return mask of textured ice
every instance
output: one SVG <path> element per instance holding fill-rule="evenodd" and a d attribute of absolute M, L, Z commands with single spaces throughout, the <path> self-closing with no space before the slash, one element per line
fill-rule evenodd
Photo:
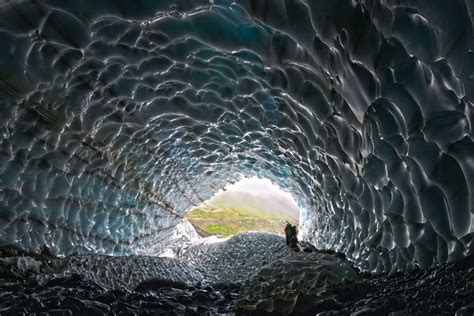
<path fill-rule="evenodd" d="M 203 274 L 191 264 L 187 262 L 173 258 L 164 258 L 153 256 L 112 256 L 87 255 L 83 256 L 72 256 L 68 258 L 52 260 L 51 268 L 44 269 L 45 273 L 37 277 L 40 281 L 49 280 L 53 278 L 70 276 L 73 274 L 80 274 L 83 278 L 92 280 L 108 289 L 127 289 L 132 290 L 139 284 L 145 281 L 155 278 L 175 282 L 180 282 L 191 285 L 194 285 L 205 281 Z"/>
<path fill-rule="evenodd" d="M 236 283 L 246 281 L 255 275 L 264 266 L 272 261 L 289 255 L 290 251 L 283 237 L 274 234 L 258 233 L 246 233 L 237 235 L 228 239 L 210 243 L 197 243 L 190 248 L 186 252 L 180 259 L 190 262 L 200 269 L 206 279 L 210 282 Z"/>
<path fill-rule="evenodd" d="M 474 79 L 473 2 L 468 0 L 390 0 L 332 1 L 318 0 L 112 1 L 41 0 L 37 1 L 0 1 L 0 242 L 36 251 L 44 244 L 57 254 L 89 253 L 122 254 L 159 252 L 176 229 L 187 209 L 208 198 L 224 184 L 244 176 L 267 177 L 293 194 L 301 205 L 301 236 L 319 246 L 344 252 L 369 270 L 392 270 L 417 264 L 423 267 L 457 258 L 473 250 L 474 174 L 473 115 Z"/>
<path fill-rule="evenodd" d="M 235 304 L 237 308 L 249 310 L 263 310 L 267 312 L 279 312 L 284 315 L 308 314 L 309 307 L 334 299 L 336 301 L 342 296 L 348 297 L 357 296 L 365 291 L 366 287 L 352 267 L 350 262 L 342 260 L 332 255 L 316 253 L 293 253 L 290 255 L 273 261 L 261 269 L 255 277 L 249 280 L 248 287 L 244 287 Z"/>
<path fill-rule="evenodd" d="M 279 259 L 291 257 L 294 253 L 286 246 L 284 238 L 276 234 L 260 233 L 243 233 L 228 239 L 203 239 L 195 243 L 182 255 L 172 258 L 152 256 L 112 256 L 94 255 L 70 256 L 66 258 L 54 259 L 42 267 L 42 274 L 37 277 L 41 281 L 48 280 L 54 277 L 67 277 L 73 274 L 78 274 L 99 284 L 109 289 L 115 289 L 126 288 L 132 290 L 140 283 L 154 278 L 168 281 L 185 283 L 189 285 L 222 283 L 226 284 L 241 283 L 251 280 L 264 266 Z M 40 262 L 28 257 L 19 257 L 21 261 L 16 258 L 7 258 L 1 260 L 18 260 L 17 268 L 22 270 L 29 269 L 39 269 Z M 340 261 L 340 266 L 344 266 L 349 263 Z M 341 260 L 333 259 L 338 262 Z M 341 276 L 340 280 L 345 279 Z"/>

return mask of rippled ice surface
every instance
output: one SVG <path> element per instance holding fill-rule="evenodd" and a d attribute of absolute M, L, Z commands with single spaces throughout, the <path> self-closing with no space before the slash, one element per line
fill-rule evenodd
<path fill-rule="evenodd" d="M 177 282 L 183 282 L 189 285 L 221 283 L 244 283 L 256 275 L 263 267 L 277 260 L 287 260 L 296 256 L 301 256 L 312 259 L 316 265 L 321 254 L 295 254 L 286 246 L 284 238 L 275 234 L 259 233 L 245 233 L 223 240 L 202 241 L 192 246 L 181 256 L 174 258 L 168 258 L 148 256 L 120 256 L 116 257 L 97 255 L 76 256 L 52 261 L 50 273 L 38 276 L 39 279 L 47 280 L 53 277 L 67 276 L 76 273 L 94 281 L 109 289 L 124 288 L 133 289 L 140 283 L 151 278 L 155 278 Z M 336 259 L 335 264 L 339 264 Z"/>
<path fill-rule="evenodd" d="M 191 284 L 197 284 L 205 281 L 203 274 L 192 265 L 184 261 L 171 258 L 164 258 L 149 256 L 123 256 L 115 257 L 96 255 L 89 255 L 85 256 L 75 257 L 61 260 L 55 268 L 55 273 L 52 275 L 41 276 L 40 278 L 49 279 L 50 277 L 65 276 L 75 273 L 79 274 L 87 279 L 91 279 L 109 289 L 114 289 L 127 288 L 131 290 L 135 288 L 138 284 L 148 279 L 155 278 Z"/>
<path fill-rule="evenodd" d="M 255 233 L 238 234 L 224 241 L 212 243 L 203 244 L 192 247 L 184 254 L 182 258 L 203 270 L 204 276 L 211 282 L 243 282 L 259 271 L 261 267 L 278 258 L 286 257 L 290 255 L 290 251 L 285 242 L 285 238 L 273 234 Z"/>
<path fill-rule="evenodd" d="M 473 0 L 339 0 L 167 0 L 160 1 L 138 0 L 38 0 L 34 1 L 0 1 L 0 245 L 15 245 L 34 252 L 44 245 L 59 255 L 95 253 L 119 255 L 156 253 L 177 228 L 189 207 L 201 203 L 229 181 L 236 181 L 241 176 L 264 176 L 292 193 L 302 208 L 300 233 L 320 248 L 331 248 L 345 253 L 367 270 L 388 271 L 453 261 L 474 252 L 474 50 L 473 24 L 474 8 Z"/>
<path fill-rule="evenodd" d="M 186 283 L 190 285 L 201 283 L 243 282 L 258 271 L 264 265 L 274 259 L 288 256 L 290 252 L 281 236 L 271 234 L 255 233 L 249 233 L 236 236 L 226 240 L 209 239 L 190 247 L 183 256 L 173 258 L 150 256 L 110 256 L 96 255 L 74 256 L 68 258 L 53 260 L 51 274 L 41 275 L 39 279 L 45 279 L 77 273 L 91 279 L 107 288 L 123 288 L 133 289 L 140 283 L 151 278 L 156 278 Z"/>

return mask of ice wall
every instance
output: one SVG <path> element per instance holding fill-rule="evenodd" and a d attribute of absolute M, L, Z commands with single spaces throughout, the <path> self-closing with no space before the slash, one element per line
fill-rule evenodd
<path fill-rule="evenodd" d="M 189 207 L 208 198 L 228 181 L 244 176 L 267 177 L 294 194 L 303 208 L 301 234 L 319 246 L 343 251 L 367 269 L 390 270 L 418 264 L 423 266 L 454 259 L 473 250 L 474 160 L 473 129 L 474 61 L 472 25 L 474 6 L 470 0 L 365 0 L 171 1 L 41 0 L 37 1 L 1 1 L 0 8 L 0 236 L 1 245 L 12 243 L 35 251 L 44 243 L 60 254 L 94 252 L 118 254 L 144 252 L 164 243 Z"/>

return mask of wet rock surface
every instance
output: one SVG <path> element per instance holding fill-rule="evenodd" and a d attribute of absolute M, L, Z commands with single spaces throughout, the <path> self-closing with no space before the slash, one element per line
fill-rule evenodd
<path fill-rule="evenodd" d="M 316 252 L 310 253 L 294 253 L 287 257 L 275 260 L 265 266 L 251 279 L 244 285 L 235 306 L 239 310 L 258 310 L 271 313 L 300 315 L 317 312 L 329 307 L 338 307 L 341 301 L 362 297 L 366 291 L 366 285 L 353 268 L 349 261 L 342 260 L 333 255 Z"/>
<path fill-rule="evenodd" d="M 0 314 L 5 315 L 37 314 L 45 315 L 270 315 L 386 315 L 397 312 L 407 315 L 472 315 L 474 308 L 474 256 L 469 257 L 461 261 L 425 269 L 415 269 L 389 274 L 373 274 L 361 272 L 340 254 L 331 251 L 312 248 L 312 252 L 294 253 L 280 245 L 285 243 L 282 237 L 270 234 L 252 233 L 236 237 L 220 243 L 198 245 L 181 257 L 175 258 L 144 257 L 138 256 L 121 257 L 89 256 L 63 259 L 25 253 L 1 252 Z M 141 271 L 140 279 L 126 274 L 127 270 Z M 7 278 L 8 271 L 16 273 L 15 278 Z M 122 279 L 121 283 L 114 281 L 106 282 L 107 276 L 111 280 Z M 117 265 L 128 266 L 119 271 Z M 21 262 L 35 262 L 27 266 Z"/>
<path fill-rule="evenodd" d="M 179 287 L 177 283 L 155 286 L 138 287 L 136 291 L 132 291 L 125 289 L 108 290 L 91 280 L 87 280 L 82 276 L 76 274 L 68 277 L 55 279 L 44 284 L 39 284 L 34 281 L 18 284 L 5 285 L 1 287 L 0 302 L 0 315 L 15 315 L 23 313 L 29 314 L 45 312 L 50 315 L 103 315 L 107 314 L 128 315 L 150 315 L 154 314 L 189 315 L 201 315 L 205 313 L 213 314 L 231 312 L 236 289 L 231 286 L 218 285 L 214 287 L 208 286 L 186 286 L 183 282 Z"/>
<path fill-rule="evenodd" d="M 258 233 L 247 233 L 235 236 L 223 242 L 203 244 L 192 247 L 184 254 L 182 258 L 187 261 L 191 262 L 202 270 L 206 278 L 212 282 L 244 282 L 260 271 L 263 266 L 274 260 L 289 256 L 289 250 L 285 243 L 284 239 L 274 234 Z"/>
<path fill-rule="evenodd" d="M 474 315 L 473 305 L 474 301 L 474 255 L 459 262 L 447 264 L 423 270 L 419 269 L 398 272 L 391 274 L 380 274 L 376 275 L 364 274 L 360 275 L 367 281 L 367 294 L 363 299 L 350 301 L 345 304 L 344 311 L 357 311 L 356 315 L 387 314 L 394 311 L 401 311 L 407 315 L 439 315 L 443 314 L 450 315 Z"/>

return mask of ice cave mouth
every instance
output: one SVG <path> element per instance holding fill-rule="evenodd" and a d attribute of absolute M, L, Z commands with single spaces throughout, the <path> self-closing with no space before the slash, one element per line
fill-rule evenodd
<path fill-rule="evenodd" d="M 240 233 L 251 232 L 268 232 L 282 235 L 287 222 L 298 227 L 300 211 L 296 201 L 290 193 L 284 191 L 269 180 L 257 177 L 245 178 L 245 177 L 234 183 L 226 185 L 218 191 L 208 200 L 190 210 L 185 217 L 193 226 L 201 237 L 216 236 L 222 238 L 230 237 Z"/>
<path fill-rule="evenodd" d="M 46 246 L 57 255 L 95 253 L 117 255 L 159 253 L 167 243 L 185 243 L 192 231 L 185 219 L 186 211 L 210 198 L 213 192 L 238 176 L 266 178 L 293 194 L 302 211 L 299 221 L 301 237 L 319 247 L 341 251 L 368 271 L 393 271 L 417 266 L 424 267 L 457 260 L 474 252 L 474 170 L 473 119 L 474 78 L 473 1 L 350 1 L 254 0 L 144 1 L 38 1 L 0 1 L 0 245 L 12 245 L 34 252 Z"/>

